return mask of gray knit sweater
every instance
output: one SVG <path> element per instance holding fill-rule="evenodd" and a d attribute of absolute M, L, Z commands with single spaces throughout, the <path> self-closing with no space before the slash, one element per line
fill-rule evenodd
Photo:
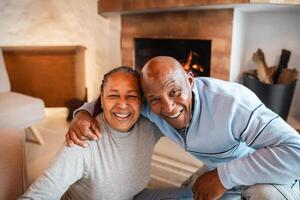
<path fill-rule="evenodd" d="M 155 143 L 157 142 L 161 135 L 160 131 L 155 125 L 145 118 L 141 117 L 135 125 L 129 132 L 125 133 L 118 132 L 109 127 L 104 121 L 102 114 L 96 118 L 102 125 L 101 138 L 96 141 L 88 141 L 89 145 L 86 149 L 76 145 L 69 148 L 65 144 L 52 164 L 31 186 L 24 195 L 18 199 L 81 199 L 126 200 L 131 199 L 146 187 L 150 177 L 150 167 L 151 157 Z"/>

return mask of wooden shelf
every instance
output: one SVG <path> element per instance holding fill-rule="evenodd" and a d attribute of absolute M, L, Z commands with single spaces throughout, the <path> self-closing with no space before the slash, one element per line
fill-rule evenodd
<path fill-rule="evenodd" d="M 136 1 L 128 0 L 98 0 L 98 13 L 102 15 L 117 14 L 128 14 L 152 12 L 173 11 L 179 10 L 204 9 L 219 9 L 225 8 L 223 9 L 233 8 L 241 6 L 248 6 L 250 7 L 258 5 L 270 6 L 271 5 L 275 6 L 284 5 L 300 5 L 300 0 L 213 0 L 215 1 L 207 0 L 188 0 L 190 1 L 182 0 L 165 1 L 149 0 L 134 0 Z"/>

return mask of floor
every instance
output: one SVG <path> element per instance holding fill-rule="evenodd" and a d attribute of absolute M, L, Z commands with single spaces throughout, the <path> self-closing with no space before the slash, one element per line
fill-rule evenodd
<path fill-rule="evenodd" d="M 40 123 L 33 127 L 38 130 L 45 142 L 45 144 L 41 145 L 29 142 L 26 142 L 26 151 L 27 173 L 28 179 L 27 181 L 30 185 L 35 179 L 37 177 L 42 174 L 45 168 L 47 168 L 51 161 L 62 145 L 65 139 L 65 134 L 68 128 L 68 124 L 66 118 L 68 112 L 66 108 L 47 108 L 45 111 L 46 116 L 44 120 Z M 27 137 L 31 139 L 31 135 L 27 133 Z"/>

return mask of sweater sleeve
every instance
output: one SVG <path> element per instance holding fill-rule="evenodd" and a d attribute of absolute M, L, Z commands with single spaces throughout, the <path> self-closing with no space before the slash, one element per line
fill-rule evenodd
<path fill-rule="evenodd" d="M 155 130 L 153 130 L 155 137 L 155 141 L 158 142 L 160 138 L 164 136 L 164 135 L 157 126 L 153 123 L 153 129 Z"/>
<path fill-rule="evenodd" d="M 82 148 L 76 145 L 71 147 L 64 146 L 59 153 L 49 168 L 45 170 L 44 174 L 37 179 L 22 196 L 19 197 L 19 199 L 38 199 L 43 200 L 60 199 L 70 186 L 78 180 L 85 176 L 87 172 L 88 160 L 89 160 L 86 153 L 87 149 Z"/>
<path fill-rule="evenodd" d="M 220 179 L 223 185 L 228 189 L 238 185 L 251 185 L 259 183 L 289 184 L 300 177 L 300 135 L 282 119 L 262 104 L 255 109 L 249 116 L 246 126 L 232 134 L 235 139 L 244 143 L 255 150 L 253 153 L 238 159 L 225 163 L 217 168 Z"/>
<path fill-rule="evenodd" d="M 96 99 L 94 99 L 90 102 L 85 103 L 80 107 L 73 112 L 73 119 L 77 113 L 82 110 L 84 110 L 88 112 L 92 115 L 93 115 L 95 105 L 97 101 L 97 97 Z"/>

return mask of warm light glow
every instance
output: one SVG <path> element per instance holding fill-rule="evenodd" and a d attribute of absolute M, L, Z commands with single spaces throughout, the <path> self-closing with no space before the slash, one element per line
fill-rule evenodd
<path fill-rule="evenodd" d="M 190 51 L 187 59 L 186 59 L 182 62 L 181 63 L 183 67 L 186 72 L 193 72 L 192 68 L 193 69 L 197 71 L 202 72 L 204 71 L 204 69 L 201 65 L 197 63 L 197 58 L 199 57 L 198 53 L 191 51 Z M 195 73 L 194 75 L 196 75 Z"/>

